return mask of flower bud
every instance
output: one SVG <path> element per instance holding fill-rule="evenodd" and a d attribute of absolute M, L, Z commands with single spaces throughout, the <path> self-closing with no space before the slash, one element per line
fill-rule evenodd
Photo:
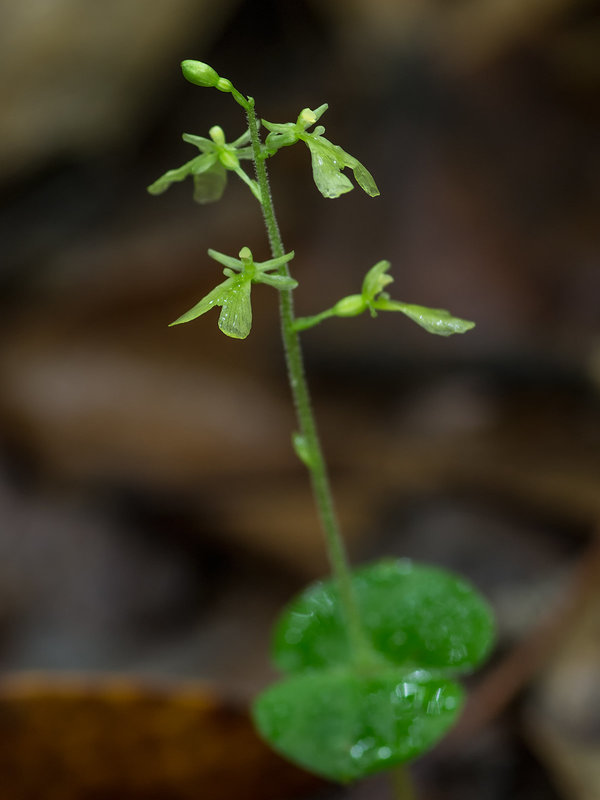
<path fill-rule="evenodd" d="M 199 61 L 187 59 L 181 62 L 181 66 L 184 77 L 193 84 L 205 87 L 215 87 L 221 79 L 216 71 L 207 64 Z"/>
<path fill-rule="evenodd" d="M 366 310 L 366 304 L 362 296 L 355 294 L 343 298 L 337 302 L 333 309 L 333 311 L 336 316 L 345 317 L 355 316 L 360 314 Z"/>

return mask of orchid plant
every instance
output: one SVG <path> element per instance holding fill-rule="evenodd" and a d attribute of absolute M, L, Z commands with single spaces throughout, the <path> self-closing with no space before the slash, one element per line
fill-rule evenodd
<path fill-rule="evenodd" d="M 346 783 L 383 769 L 396 768 L 431 748 L 456 720 L 464 697 L 456 675 L 471 670 L 483 660 L 492 646 L 494 625 L 488 604 L 466 581 L 443 570 L 402 559 L 387 559 L 352 570 L 339 527 L 304 372 L 299 333 L 332 317 L 352 317 L 367 311 L 374 317 L 380 311 L 399 311 L 430 333 L 446 336 L 469 331 L 475 324 L 445 311 L 393 300 L 386 290 L 392 281 L 388 260 L 380 260 L 366 272 L 360 292 L 340 299 L 334 306 L 311 316 L 295 317 L 292 294 L 298 283 L 288 269 L 295 252 L 285 251 L 277 222 L 265 164 L 283 148 L 302 142 L 309 148 L 315 185 L 324 198 L 337 198 L 355 188 L 346 170 L 350 170 L 358 186 L 371 198 L 380 194 L 373 176 L 361 162 L 324 136 L 326 128 L 318 124 L 328 105 L 302 109 L 295 122 L 275 123 L 261 120 L 268 134 L 262 142 L 253 98 L 244 95 L 206 63 L 186 59 L 182 64 L 183 76 L 192 83 L 231 94 L 247 115 L 247 129 L 229 144 L 221 127 L 212 126 L 207 138 L 184 133 L 183 140 L 197 147 L 201 153 L 177 169 L 169 170 L 148 187 L 149 193 L 160 194 L 176 182 L 192 178 L 196 202 L 207 203 L 221 199 L 231 172 L 245 184 L 263 211 L 271 258 L 258 263 L 247 246 L 240 248 L 237 258 L 209 249 L 208 255 L 222 266 L 225 279 L 171 325 L 189 322 L 220 306 L 219 329 L 230 338 L 245 339 L 252 329 L 251 291 L 253 284 L 267 284 L 279 293 L 283 343 L 298 423 L 292 441 L 297 455 L 308 469 L 331 567 L 331 577 L 310 585 L 284 609 L 273 631 L 273 659 L 286 677 L 263 691 L 254 703 L 253 714 L 258 731 L 275 749 L 296 763 L 326 778 Z M 241 164 L 252 161 L 255 174 L 252 178 Z"/>

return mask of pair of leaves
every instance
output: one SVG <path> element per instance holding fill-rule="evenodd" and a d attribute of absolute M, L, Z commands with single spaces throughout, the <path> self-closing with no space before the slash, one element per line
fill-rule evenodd
<path fill-rule="evenodd" d="M 218 324 L 221 331 L 229 337 L 240 339 L 247 338 L 252 324 L 251 283 L 263 283 L 280 290 L 294 289 L 298 283 L 288 275 L 270 274 L 272 270 L 279 269 L 294 257 L 293 251 L 278 258 L 256 263 L 249 248 L 245 247 L 239 251 L 239 260 L 209 248 L 208 252 L 210 257 L 225 266 L 224 273 L 228 278 L 218 285 L 190 309 L 170 324 L 175 325 L 192 321 L 216 306 L 222 307 Z"/>
<path fill-rule="evenodd" d="M 387 292 L 383 291 L 386 286 L 394 280 L 387 272 L 391 266 L 389 261 L 383 260 L 372 267 L 367 273 L 363 281 L 361 294 L 350 295 L 342 299 L 331 308 L 313 316 L 296 318 L 294 326 L 297 331 L 305 330 L 328 318 L 335 316 L 342 317 L 355 316 L 369 310 L 372 316 L 376 316 L 377 311 L 397 311 L 407 316 L 430 333 L 447 336 L 457 333 L 463 333 L 473 328 L 476 323 L 455 317 L 446 309 L 438 309 L 392 300 Z"/>
<path fill-rule="evenodd" d="M 335 198 L 354 189 L 351 181 L 342 171 L 347 167 L 351 169 L 358 184 L 370 197 L 379 196 L 379 190 L 370 172 L 356 159 L 339 146 L 332 143 L 322 135 L 325 131 L 324 126 L 317 126 L 312 133 L 306 130 L 312 126 L 329 107 L 326 103 L 314 110 L 307 108 L 302 110 L 295 123 L 271 123 L 263 120 L 263 125 L 270 131 L 265 142 L 268 153 L 272 154 L 282 147 L 290 145 L 302 140 L 307 146 L 311 154 L 312 170 L 316 186 L 325 198 Z"/>
<path fill-rule="evenodd" d="M 285 609 L 274 630 L 273 661 L 290 676 L 264 691 L 255 702 L 254 716 L 258 729 L 274 748 L 295 762 L 326 777 L 345 782 L 397 765 L 428 750 L 451 727 L 460 709 L 464 692 L 453 679 L 456 673 L 470 671 L 486 656 L 493 639 L 493 620 L 487 604 L 467 582 L 440 569 L 413 564 L 407 560 L 385 560 L 353 572 L 353 588 L 364 631 L 372 657 L 367 667 L 354 663 L 338 591 L 333 580 L 311 585 Z"/>
<path fill-rule="evenodd" d="M 246 183 L 256 197 L 261 199 L 256 182 L 251 180 L 240 165 L 240 160 L 253 158 L 252 148 L 249 144 L 251 132 L 247 131 L 230 144 L 226 142 L 223 130 L 218 126 L 213 126 L 209 132 L 210 139 L 190 134 L 183 134 L 183 140 L 198 147 L 201 154 L 175 169 L 169 170 L 148 187 L 148 192 L 154 195 L 162 194 L 175 182 L 181 182 L 191 175 L 194 185 L 194 201 L 203 204 L 219 200 L 223 194 L 227 181 L 227 172 L 232 171 Z"/>

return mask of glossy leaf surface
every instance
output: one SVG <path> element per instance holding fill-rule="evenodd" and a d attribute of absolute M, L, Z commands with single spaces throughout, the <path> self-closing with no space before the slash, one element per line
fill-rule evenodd
<path fill-rule="evenodd" d="M 472 669 L 484 658 L 491 646 L 494 629 L 491 612 L 485 600 L 465 581 L 441 569 L 415 564 L 408 560 L 384 560 L 357 570 L 353 574 L 354 589 L 364 629 L 375 654 L 388 664 L 455 673 Z M 324 669 L 348 665 L 351 660 L 345 626 L 336 588 L 332 580 L 313 584 L 287 606 L 276 625 L 272 655 L 277 665 L 286 672 Z"/>
<path fill-rule="evenodd" d="M 296 763 L 324 777 L 343 782 L 350 781 L 404 762 L 420 754 L 435 744 L 453 723 L 460 708 L 463 695 L 461 688 L 452 681 L 436 678 L 422 670 L 411 671 L 387 670 L 380 674 L 366 676 L 343 670 L 334 670 L 292 676 L 272 686 L 260 695 L 254 706 L 254 718 L 259 731 L 273 747 Z"/>

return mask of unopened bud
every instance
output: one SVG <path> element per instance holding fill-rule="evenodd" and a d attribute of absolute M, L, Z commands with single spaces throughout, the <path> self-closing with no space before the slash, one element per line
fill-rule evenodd
<path fill-rule="evenodd" d="M 181 62 L 181 66 L 184 77 L 193 84 L 205 87 L 215 87 L 222 80 L 214 69 L 207 64 L 199 61 L 187 59 Z"/>

